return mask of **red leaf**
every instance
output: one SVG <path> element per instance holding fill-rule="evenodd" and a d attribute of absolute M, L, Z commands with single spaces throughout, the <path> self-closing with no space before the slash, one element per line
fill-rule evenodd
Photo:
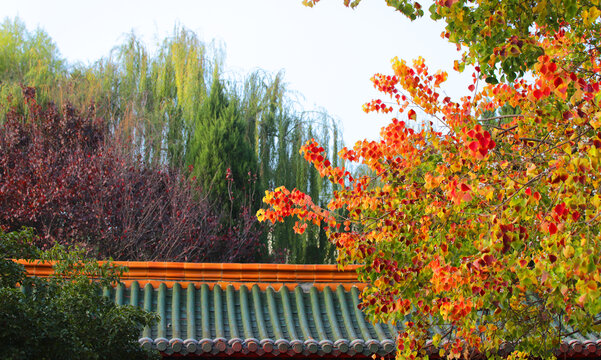
<path fill-rule="evenodd" d="M 559 77 L 557 77 L 556 79 L 555 77 L 554 84 L 557 88 L 558 87 L 563 83 L 563 79 Z"/>
<path fill-rule="evenodd" d="M 478 150 L 479 146 L 479 142 L 477 141 L 473 141 L 469 144 L 468 148 L 474 152 L 476 152 Z"/>
<path fill-rule="evenodd" d="M 566 211 L 566 207 L 564 202 L 561 202 L 563 203 L 557 205 L 554 209 L 556 213 L 560 216 L 563 216 Z"/>
<path fill-rule="evenodd" d="M 488 254 L 484 256 L 483 259 L 486 263 L 486 264 L 490 266 L 495 260 L 495 259 L 492 255 Z"/>
<path fill-rule="evenodd" d="M 572 218 L 575 222 L 579 219 L 581 215 L 578 211 L 574 211 L 572 214 Z"/>
<path fill-rule="evenodd" d="M 556 224 L 554 223 L 550 223 L 549 228 L 549 233 L 552 235 L 556 234 L 558 229 L 557 228 Z"/>

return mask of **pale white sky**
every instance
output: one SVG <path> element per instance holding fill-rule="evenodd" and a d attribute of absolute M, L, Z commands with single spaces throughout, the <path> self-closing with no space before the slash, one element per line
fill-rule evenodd
<path fill-rule="evenodd" d="M 301 0 L 104 0 L 100 1 L 64 0 L 0 0 L 0 18 L 20 16 L 30 30 L 39 26 L 51 36 L 69 62 L 90 62 L 107 55 L 112 48 L 124 41 L 124 35 L 134 30 L 150 47 L 173 33 L 174 25 L 179 24 L 195 32 L 205 42 L 216 40 L 224 45 L 226 52 L 225 71 L 246 72 L 261 68 L 273 73 L 283 69 L 288 88 L 305 96 L 305 110 L 322 107 L 343 124 L 345 144 L 349 146 L 362 139 L 377 139 L 380 129 L 391 119 L 390 115 L 366 115 L 361 108 L 362 104 L 378 96 L 369 80 L 376 72 L 391 74 L 390 60 L 396 56 L 409 61 L 421 55 L 432 70 L 444 69 L 449 72 L 448 94 L 454 98 L 466 93 L 470 73 L 458 75 L 451 70 L 453 62 L 459 55 L 454 46 L 439 38 L 444 25 L 426 17 L 412 23 L 399 13 L 386 6 L 384 0 L 364 0 L 356 10 L 344 8 L 341 0 L 323 0 L 313 9 L 302 6 Z"/>

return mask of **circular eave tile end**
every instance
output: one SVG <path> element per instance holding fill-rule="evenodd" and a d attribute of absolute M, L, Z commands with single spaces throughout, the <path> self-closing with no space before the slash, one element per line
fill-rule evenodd
<path fill-rule="evenodd" d="M 274 344 L 273 340 L 269 339 L 262 339 L 260 343 L 262 350 L 266 352 L 267 353 L 271 353 L 274 349 Z"/>
<path fill-rule="evenodd" d="M 280 353 L 286 353 L 288 350 L 290 345 L 288 341 L 284 339 L 279 339 L 275 341 L 275 344 L 277 348 Z"/>
<path fill-rule="evenodd" d="M 365 342 L 363 340 L 359 339 L 354 339 L 356 340 L 351 341 L 349 345 L 353 351 L 354 351 L 357 353 L 362 353 L 364 349 Z"/>
<path fill-rule="evenodd" d="M 219 342 L 215 344 L 216 349 L 220 352 L 224 352 L 227 348 L 227 347 L 226 343 L 222 342 Z"/>
<path fill-rule="evenodd" d="M 308 340 L 306 341 L 305 342 L 305 346 L 308 351 L 312 354 L 316 353 L 318 350 L 318 343 L 314 340 Z"/>
<path fill-rule="evenodd" d="M 333 348 L 333 343 L 329 340 L 322 340 L 321 342 L 320 340 L 320 345 L 323 352 L 327 354 L 328 353 L 332 352 Z"/>
<path fill-rule="evenodd" d="M 383 340 L 381 343 L 382 346 L 385 353 L 389 353 L 393 351 L 394 351 L 395 345 L 391 340 Z"/>
<path fill-rule="evenodd" d="M 167 339 L 163 338 L 158 338 L 160 339 L 155 339 L 155 343 L 158 350 L 162 352 L 166 351 L 168 347 L 169 343 Z"/>
<path fill-rule="evenodd" d="M 587 342 L 584 345 L 586 349 L 589 353 L 596 353 L 597 349 L 597 347 L 595 343 L 591 341 Z"/>
<path fill-rule="evenodd" d="M 349 345 L 347 340 L 345 339 L 340 339 L 335 342 L 334 343 L 335 348 L 341 352 L 342 353 L 346 353 L 349 349 Z"/>
<path fill-rule="evenodd" d="M 290 343 L 291 346 L 294 353 L 298 354 L 302 352 L 303 350 L 303 343 L 299 340 L 292 340 Z"/>
<path fill-rule="evenodd" d="M 150 351 L 152 348 L 153 343 L 152 339 L 151 339 L 147 337 L 139 339 L 139 342 L 144 350 L 146 351 Z"/>
<path fill-rule="evenodd" d="M 213 343 L 212 339 L 211 339 L 204 338 L 199 341 L 200 349 L 203 350 L 201 351 L 206 353 L 211 352 L 211 351 L 213 347 Z"/>
<path fill-rule="evenodd" d="M 249 352 L 255 352 L 258 350 L 259 346 L 258 341 L 257 341 L 253 339 L 247 339 L 245 340 L 246 348 L 247 348 Z"/>
<path fill-rule="evenodd" d="M 199 343 L 194 339 L 186 339 L 184 342 L 184 346 L 185 346 L 188 353 L 194 353 L 197 351 L 198 347 L 197 344 Z"/>
<path fill-rule="evenodd" d="M 376 353 L 378 350 L 380 346 L 379 342 L 378 341 L 374 339 L 371 339 L 366 342 L 366 345 L 370 353 Z"/>
<path fill-rule="evenodd" d="M 182 349 L 184 344 L 182 339 L 178 338 L 174 338 L 170 340 L 169 343 L 174 352 L 178 353 L 181 352 Z"/>
<path fill-rule="evenodd" d="M 234 352 L 241 352 L 243 347 L 242 340 L 238 339 L 232 339 L 235 341 L 230 341 L 230 345 L 232 348 Z"/>

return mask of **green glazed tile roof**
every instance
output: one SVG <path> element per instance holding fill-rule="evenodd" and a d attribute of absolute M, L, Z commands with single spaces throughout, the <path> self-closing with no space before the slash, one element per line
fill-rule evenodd
<path fill-rule="evenodd" d="M 113 298 L 117 304 L 131 304 L 159 314 L 162 319 L 154 327 L 144 329 L 139 341 L 143 347 L 159 349 L 164 355 L 212 357 L 218 356 L 235 357 L 280 356 L 305 357 L 367 357 L 374 354 L 391 356 L 395 350 L 396 329 L 390 324 L 370 324 L 358 308 L 360 292 L 356 286 L 347 291 L 341 284 L 334 289 L 327 286 L 320 289 L 314 285 L 283 286 L 277 291 L 270 286 L 263 290 L 257 284 L 250 286 L 242 285 L 237 289 L 232 286 L 202 284 L 174 282 L 169 288 L 165 282 L 148 282 L 142 288 L 135 279 L 128 286 L 120 285 L 113 289 L 105 289 L 105 295 Z M 595 357 L 601 356 L 601 336 L 595 335 L 585 337 L 576 333 L 563 342 L 555 355 L 572 358 Z M 436 356 L 437 350 L 430 344 L 428 348 L 430 354 Z M 442 329 L 435 328 L 431 333 L 444 333 Z"/>
<path fill-rule="evenodd" d="M 144 347 L 155 348 L 166 354 L 195 355 L 244 355 L 254 353 L 259 356 L 268 353 L 275 355 L 323 356 L 389 354 L 395 350 L 394 337 L 395 329 L 390 325 L 372 325 L 366 321 L 363 314 L 357 307 L 359 303 L 359 290 L 355 287 L 346 292 L 341 285 L 334 289 L 327 287 L 320 291 L 314 286 L 297 286 L 290 289 L 284 285 L 276 292 L 271 286 L 262 292 L 257 284 L 249 288 L 244 284 L 237 290 L 231 285 L 224 287 L 215 284 L 211 290 L 208 284 L 196 285 L 192 283 L 174 283 L 170 289 L 165 283 L 156 284 L 148 283 L 142 287 L 134 280 L 128 287 L 120 285 L 113 289 L 105 289 L 105 295 L 113 297 L 118 304 L 131 304 L 159 314 L 162 319 L 154 327 L 144 329 L 140 342 Z"/>

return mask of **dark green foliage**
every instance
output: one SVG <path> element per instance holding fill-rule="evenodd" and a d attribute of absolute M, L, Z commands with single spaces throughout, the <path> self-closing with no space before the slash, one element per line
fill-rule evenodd
<path fill-rule="evenodd" d="M 247 136 L 247 129 L 238 105 L 231 97 L 227 95 L 221 81 L 218 77 L 216 71 L 211 87 L 210 94 L 198 113 L 189 149 L 187 162 L 192 168 L 191 172 L 201 183 L 203 188 L 208 190 L 214 199 L 225 205 L 233 202 L 232 209 L 236 214 L 240 207 L 238 200 L 233 198 L 235 194 L 242 194 L 252 190 L 248 188 L 255 184 L 246 180 L 256 171 L 256 158 L 250 140 Z"/>
<path fill-rule="evenodd" d="M 40 251 L 35 247 L 30 244 L 33 234 L 31 229 L 15 232 L 4 233 L 0 227 L 0 288 L 11 288 L 18 283 L 23 282 L 25 273 L 25 269 L 22 265 L 6 259 L 34 259 L 39 257 Z"/>
<path fill-rule="evenodd" d="M 101 295 L 102 287 L 115 284 L 124 270 L 107 262 L 102 265 L 93 260 L 84 260 L 80 251 L 67 252 L 63 247 L 56 247 L 46 252 L 40 252 L 32 245 L 33 235 L 30 229 L 17 232 L 7 233 L 0 231 L 0 267 L 2 271 L 0 281 L 0 341 L 4 359 L 139 359 L 158 358 L 158 354 L 143 350 L 137 340 L 143 327 L 156 321 L 156 316 L 133 306 L 119 306 Z M 27 278 L 23 267 L 13 262 L 11 258 L 32 258 L 57 261 L 53 276 L 47 279 L 37 278 Z M 17 288 L 15 280 L 22 286 Z"/>

